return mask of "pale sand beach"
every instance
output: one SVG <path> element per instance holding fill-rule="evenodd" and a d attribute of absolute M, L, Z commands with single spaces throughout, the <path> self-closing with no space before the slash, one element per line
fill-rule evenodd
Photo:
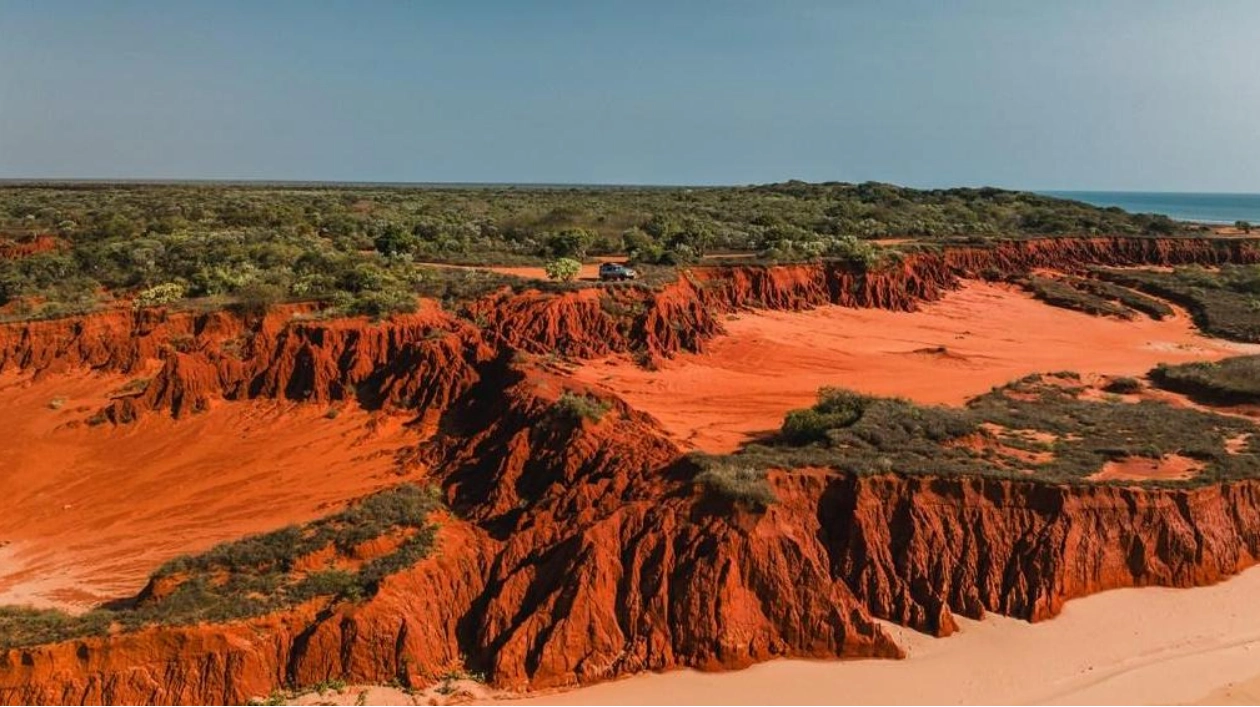
<path fill-rule="evenodd" d="M 869 660 L 828 662 L 780 660 L 729 673 L 674 672 L 644 675 L 567 692 L 551 693 L 516 704 L 601 705 L 728 704 L 993 704 L 1256 703 L 1260 698 L 1260 615 L 1255 598 L 1260 595 L 1260 568 L 1253 568 L 1222 584 L 1194 589 L 1141 588 L 1115 590 L 1069 602 L 1059 617 L 1036 625 L 996 615 L 980 621 L 960 620 L 960 633 L 942 640 L 894 626 L 890 628 L 909 653 L 904 661 Z"/>

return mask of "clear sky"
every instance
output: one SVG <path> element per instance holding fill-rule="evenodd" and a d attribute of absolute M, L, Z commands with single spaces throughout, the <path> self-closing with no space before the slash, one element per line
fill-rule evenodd
<path fill-rule="evenodd" d="M 161 178 L 696 184 L 738 184 L 784 180 L 878 180 L 919 186 L 992 185 L 1037 189 L 1260 191 L 1260 3 L 1247 0 L 882 0 L 863 3 L 838 0 L 517 1 L 116 1 L 0 0 L 0 178 Z"/>

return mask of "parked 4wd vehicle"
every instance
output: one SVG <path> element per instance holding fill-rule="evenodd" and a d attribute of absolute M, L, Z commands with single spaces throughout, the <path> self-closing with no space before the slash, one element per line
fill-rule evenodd
<path fill-rule="evenodd" d="M 617 281 L 632 280 L 637 277 L 637 272 L 633 269 L 621 264 L 615 263 L 602 263 L 599 269 L 599 278 L 603 281 Z"/>

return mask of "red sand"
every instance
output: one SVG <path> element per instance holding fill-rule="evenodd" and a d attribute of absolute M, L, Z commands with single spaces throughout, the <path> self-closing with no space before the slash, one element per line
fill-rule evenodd
<path fill-rule="evenodd" d="M 375 431 L 367 431 L 368 413 L 349 408 L 334 419 L 325 418 L 327 407 L 269 402 L 223 403 L 204 413 L 178 420 L 156 413 L 126 426 L 66 426 L 88 417 L 129 378 L 79 371 L 32 383 L 29 376 L 0 375 L 0 426 L 10 443 L 0 446 L 0 604 L 79 607 L 136 593 L 156 566 L 174 555 L 203 550 L 217 543 L 319 517 L 352 498 L 398 482 L 394 451 L 415 441 L 415 434 L 401 428 L 401 418 L 388 419 Z M 54 410 L 53 399 L 65 401 Z"/>
<path fill-rule="evenodd" d="M 914 313 L 828 307 L 802 313 L 762 312 L 737 314 L 725 323 L 729 335 L 709 343 L 705 354 L 680 356 L 655 371 L 644 370 L 622 357 L 587 363 L 575 371 L 576 378 L 623 396 L 631 406 L 653 414 L 676 438 L 700 450 L 730 452 L 756 434 L 777 429 L 786 410 L 812 404 L 819 386 L 842 386 L 874 394 L 901 396 L 925 403 L 956 404 L 1029 373 L 1063 370 L 1114 375 L 1141 375 L 1158 363 L 1213 359 L 1260 350 L 1260 346 L 1235 344 L 1201 336 L 1184 314 L 1162 321 L 1141 318 L 1131 321 L 1099 317 L 1048 306 L 1017 290 L 1001 285 L 973 282 Z"/>
<path fill-rule="evenodd" d="M 1107 462 L 1100 471 L 1089 476 L 1087 480 L 1100 481 L 1180 480 L 1187 480 L 1197 475 L 1206 466 L 1203 462 L 1176 454 L 1171 454 L 1157 459 L 1138 457 L 1129 457 L 1119 460 Z"/>

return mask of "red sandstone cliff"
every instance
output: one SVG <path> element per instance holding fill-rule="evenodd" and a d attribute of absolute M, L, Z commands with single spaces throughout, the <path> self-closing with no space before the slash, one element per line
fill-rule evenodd
<path fill-rule="evenodd" d="M 600 680 L 645 669 L 737 667 L 776 656 L 897 656 L 899 651 L 871 619 L 875 615 L 941 634 L 953 629 L 952 612 L 973 616 L 995 611 L 1035 620 L 1052 616 L 1065 600 L 1107 588 L 1151 584 L 1187 586 L 1215 581 L 1252 562 L 1260 549 L 1260 484 L 1251 481 L 1189 491 L 1104 487 L 1064 488 L 997 480 L 851 476 L 822 470 L 796 470 L 771 476 L 780 501 L 761 515 L 715 508 L 694 493 L 681 470 L 643 468 L 666 449 L 658 439 L 641 448 L 613 441 L 637 423 L 625 418 L 568 431 L 522 432 L 527 436 L 561 434 L 573 447 L 531 468 L 525 457 L 456 465 L 445 483 L 457 507 L 487 508 L 482 517 L 444 523 L 439 555 L 389 580 L 378 595 L 359 606 L 313 607 L 233 625 L 158 629 L 0 654 L 0 699 L 6 702 L 239 702 L 285 684 L 311 684 L 333 677 L 358 682 L 428 683 L 461 656 L 502 687 L 537 688 Z M 471 444 L 497 451 L 523 444 L 511 424 Z M 470 485 L 475 468 L 499 483 Z M 612 461 L 613 450 L 631 462 Z"/>
<path fill-rule="evenodd" d="M 1245 481 L 1193 490 L 1050 486 L 1001 480 L 850 475 L 806 468 L 770 475 L 779 502 L 761 514 L 722 507 L 692 489 L 693 470 L 649 419 L 617 401 L 600 421 L 568 419 L 552 403 L 572 383 L 510 358 L 512 349 L 588 356 L 623 350 L 658 355 L 699 348 L 720 330 L 719 313 L 742 307 L 805 308 L 827 303 L 907 309 L 986 269 L 1073 268 L 1091 264 L 1258 262 L 1260 254 L 1250 242 L 1094 238 L 1086 241 L 1034 241 L 911 255 L 878 273 L 864 274 L 836 265 L 698 269 L 659 292 L 498 295 L 472 304 L 463 318 L 431 306 L 388 322 L 293 320 L 294 308 L 248 323 L 230 314 L 122 313 L 0 327 L 0 370 L 17 368 L 48 376 L 73 365 L 137 374 L 160 362 L 143 392 L 113 403 L 107 413 L 120 422 L 150 409 L 189 415 L 215 398 L 279 397 L 320 402 L 353 398 L 365 406 L 412 410 L 442 432 L 416 448 L 456 515 L 442 524 L 437 555 L 385 581 L 380 593 L 358 604 L 315 605 L 235 624 L 159 629 L 0 652 L 0 702 L 240 702 L 282 686 L 325 681 L 426 683 L 461 659 L 503 687 L 538 688 L 600 680 L 645 669 L 737 667 L 776 656 L 899 656 L 900 651 L 872 618 L 887 618 L 925 631 L 949 633 L 956 613 L 974 617 L 991 610 L 1033 620 L 1054 616 L 1065 600 L 1107 588 L 1151 584 L 1187 586 L 1215 581 L 1253 562 L 1260 551 L 1260 482 Z"/>
<path fill-rule="evenodd" d="M 189 385 L 193 393 L 220 394 L 225 398 L 274 397 L 320 401 L 350 398 L 366 383 L 361 401 L 370 406 L 418 404 L 450 393 L 424 393 L 393 377 L 427 359 L 438 370 L 460 358 L 472 365 L 497 350 L 513 349 L 586 358 L 624 351 L 660 356 L 701 349 L 704 341 L 721 333 L 720 314 L 744 308 L 803 309 L 827 304 L 909 310 L 956 287 L 960 279 L 985 273 L 1016 274 L 1035 268 L 1074 270 L 1093 265 L 1260 263 L 1260 245 L 1249 239 L 1092 238 L 1027 240 L 913 253 L 871 272 L 833 262 L 775 266 L 701 267 L 686 271 L 677 282 L 654 291 L 641 288 L 589 289 L 560 295 L 499 293 L 468 304 L 462 317 L 427 302 L 420 312 L 371 326 L 364 320 L 327 321 L 309 317 L 312 308 L 300 305 L 281 308 L 261 320 L 246 322 L 229 313 L 169 313 L 163 310 L 115 311 L 81 318 L 0 325 L 0 371 L 15 369 L 53 372 L 74 365 L 126 373 L 140 371 L 147 361 L 161 359 L 169 364 L 156 380 L 162 385 Z M 169 395 L 145 392 L 144 403 L 174 406 Z"/>

